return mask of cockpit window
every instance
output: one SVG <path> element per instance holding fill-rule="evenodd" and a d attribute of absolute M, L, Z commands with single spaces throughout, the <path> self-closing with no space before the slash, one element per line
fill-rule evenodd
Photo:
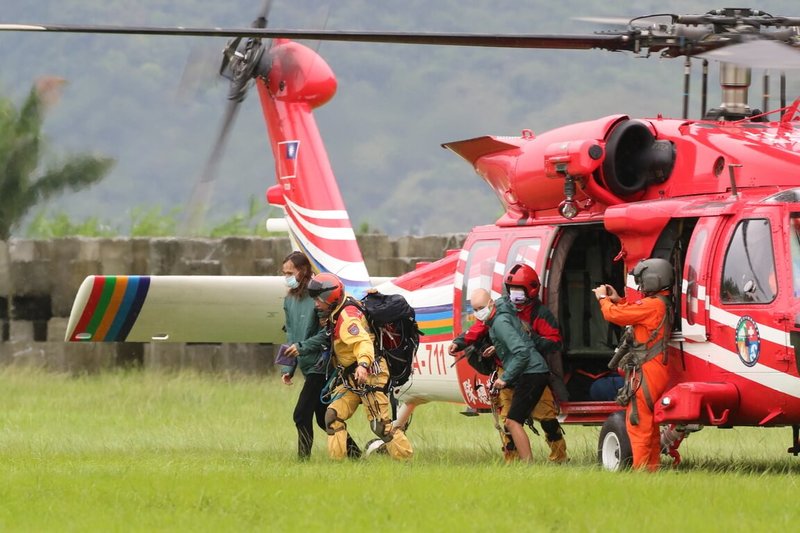
<path fill-rule="evenodd" d="M 744 303 L 768 303 L 775 299 L 777 291 L 777 284 L 770 224 L 767 219 L 749 219 L 739 222 L 726 252 L 721 291 L 721 299 L 723 303 L 733 304 Z"/>
<path fill-rule="evenodd" d="M 764 202 L 773 203 L 795 203 L 800 202 L 800 188 L 795 188 L 778 192 L 764 199 Z"/>

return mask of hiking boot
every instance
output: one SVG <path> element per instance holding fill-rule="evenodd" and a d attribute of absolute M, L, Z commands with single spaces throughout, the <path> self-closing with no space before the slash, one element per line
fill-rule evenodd
<path fill-rule="evenodd" d="M 362 451 L 354 441 L 350 438 L 348 438 L 347 447 L 347 457 L 350 459 L 360 459 L 362 455 Z"/>
<path fill-rule="evenodd" d="M 365 451 L 365 457 L 368 457 L 373 454 L 387 454 L 386 444 L 381 438 L 376 438 L 369 441 L 366 446 Z"/>
<path fill-rule="evenodd" d="M 562 438 L 556 441 L 546 441 L 551 451 L 548 458 L 549 462 L 561 464 L 569 461 L 567 454 L 566 440 Z"/>

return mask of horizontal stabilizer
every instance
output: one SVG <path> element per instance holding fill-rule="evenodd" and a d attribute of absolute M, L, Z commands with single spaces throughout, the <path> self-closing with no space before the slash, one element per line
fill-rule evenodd
<path fill-rule="evenodd" d="M 490 136 L 484 136 L 460 141 L 455 141 L 442 144 L 442 147 L 450 150 L 462 157 L 473 166 L 478 159 L 483 156 L 489 154 L 519 148 L 519 144 L 512 144 L 506 141 Z"/>

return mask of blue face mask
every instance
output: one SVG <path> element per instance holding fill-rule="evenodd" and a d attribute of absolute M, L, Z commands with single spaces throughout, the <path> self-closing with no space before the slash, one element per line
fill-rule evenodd
<path fill-rule="evenodd" d="M 285 277 L 285 282 L 287 287 L 291 290 L 295 289 L 299 286 L 299 282 L 298 281 L 294 275 L 290 275 Z"/>

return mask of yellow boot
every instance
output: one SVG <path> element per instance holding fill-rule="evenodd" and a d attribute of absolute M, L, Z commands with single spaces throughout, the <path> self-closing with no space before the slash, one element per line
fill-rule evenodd
<path fill-rule="evenodd" d="M 566 463 L 569 459 L 567 453 L 567 447 L 565 439 L 562 437 L 561 439 L 554 441 L 547 441 L 551 451 L 548 458 L 549 461 L 555 463 Z"/>
<path fill-rule="evenodd" d="M 519 452 L 515 449 L 508 450 L 507 448 L 503 450 L 504 459 L 506 463 L 511 463 L 515 462 L 519 460 Z"/>

